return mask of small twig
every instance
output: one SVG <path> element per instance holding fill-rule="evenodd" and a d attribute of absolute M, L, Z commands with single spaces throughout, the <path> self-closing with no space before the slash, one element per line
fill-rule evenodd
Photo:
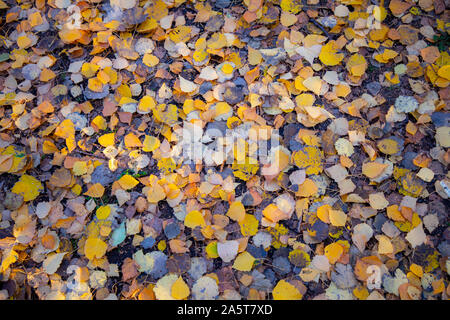
<path fill-rule="evenodd" d="M 105 160 L 109 160 L 106 157 L 100 154 L 100 155 L 93 154 L 86 152 L 82 150 L 77 150 L 75 151 L 80 153 L 91 157 L 95 157 L 100 158 Z"/>
<path fill-rule="evenodd" d="M 317 22 L 314 18 L 310 18 L 309 22 L 310 21 L 314 23 L 313 24 L 317 26 L 329 39 L 330 37 L 330 36 L 326 30 L 325 30 L 321 24 Z"/>

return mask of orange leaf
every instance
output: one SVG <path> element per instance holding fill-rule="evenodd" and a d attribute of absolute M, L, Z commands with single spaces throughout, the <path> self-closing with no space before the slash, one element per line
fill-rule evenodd
<path fill-rule="evenodd" d="M 99 198 L 103 196 L 105 189 L 100 183 L 95 183 L 97 184 L 93 184 L 84 194 L 93 198 Z"/>

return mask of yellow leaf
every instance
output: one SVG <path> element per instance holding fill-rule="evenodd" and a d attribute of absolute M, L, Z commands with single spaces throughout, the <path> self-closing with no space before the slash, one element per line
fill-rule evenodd
<path fill-rule="evenodd" d="M 153 110 L 156 105 L 156 103 L 153 97 L 147 95 L 143 97 L 142 98 L 139 102 L 137 109 L 138 109 L 138 113 L 145 114 L 149 113 Z"/>
<path fill-rule="evenodd" d="M 299 106 L 304 107 L 309 106 L 313 106 L 313 105 L 315 101 L 315 97 L 313 94 L 307 93 L 302 93 L 296 97 L 296 104 Z"/>
<path fill-rule="evenodd" d="M 219 257 L 217 249 L 217 241 L 213 241 L 206 246 L 205 250 L 208 256 L 208 258 L 214 259 Z"/>
<path fill-rule="evenodd" d="M 131 132 L 124 137 L 124 141 L 125 145 L 127 148 L 142 147 L 142 144 L 138 137 L 133 133 Z"/>
<path fill-rule="evenodd" d="M 241 228 L 241 232 L 243 236 L 255 236 L 258 231 L 258 227 L 259 223 L 255 216 L 254 215 L 248 214 L 246 214 L 243 220 L 239 222 L 239 224 Z"/>
<path fill-rule="evenodd" d="M 369 295 L 368 289 L 362 286 L 360 287 L 355 287 L 353 290 L 353 292 L 354 296 L 360 300 L 366 300 Z"/>
<path fill-rule="evenodd" d="M 299 0 L 281 0 L 280 6 L 281 8 L 284 12 L 288 12 L 294 14 L 298 14 L 302 9 L 302 2 Z"/>
<path fill-rule="evenodd" d="M 58 137 L 61 138 L 66 139 L 75 135 L 75 127 L 73 123 L 70 119 L 65 119 L 60 123 L 56 129 L 54 134 Z"/>
<path fill-rule="evenodd" d="M 129 190 L 135 187 L 139 182 L 139 181 L 135 179 L 135 178 L 128 174 L 124 174 L 118 181 L 118 182 L 122 189 L 127 190 Z"/>
<path fill-rule="evenodd" d="M 160 240 L 157 246 L 157 247 L 159 251 L 164 251 L 166 249 L 167 245 L 165 240 Z"/>
<path fill-rule="evenodd" d="M 383 53 L 382 54 L 384 60 L 389 60 L 394 58 L 399 54 L 396 51 L 388 49 L 385 49 Z"/>
<path fill-rule="evenodd" d="M 71 190 L 74 194 L 79 195 L 81 194 L 82 188 L 79 184 L 75 184 L 71 189 Z"/>
<path fill-rule="evenodd" d="M 410 271 L 417 276 L 421 278 L 423 275 L 423 268 L 421 266 L 414 263 L 410 265 Z"/>
<path fill-rule="evenodd" d="M 166 195 L 163 188 L 157 183 L 151 185 L 147 194 L 147 198 L 148 202 L 153 203 L 157 203 L 162 200 L 166 197 Z"/>
<path fill-rule="evenodd" d="M 246 251 L 245 251 L 240 254 L 237 257 L 234 262 L 233 267 L 235 269 L 241 271 L 251 271 L 255 259 L 251 254 Z"/>
<path fill-rule="evenodd" d="M 206 50 L 202 49 L 196 49 L 193 54 L 193 58 L 195 61 L 200 63 L 204 61 L 208 58 L 208 52 Z"/>
<path fill-rule="evenodd" d="M 149 67 L 153 67 L 157 65 L 159 63 L 159 59 L 155 56 L 153 54 L 147 53 L 144 56 L 142 61 L 145 65 Z"/>
<path fill-rule="evenodd" d="M 148 18 L 142 24 L 141 23 L 137 29 L 138 32 L 149 32 L 154 29 L 158 27 L 158 24 L 155 18 Z"/>
<path fill-rule="evenodd" d="M 330 66 L 334 66 L 338 64 L 343 60 L 344 56 L 345 55 L 341 53 L 337 53 L 338 49 L 336 42 L 332 40 L 327 43 L 327 44 L 323 46 L 319 55 L 319 57 L 320 61 L 326 65 Z"/>
<path fill-rule="evenodd" d="M 215 115 L 216 117 L 221 115 L 229 113 L 232 109 L 230 105 L 228 103 L 224 102 L 217 102 L 215 106 Z"/>
<path fill-rule="evenodd" d="M 383 58 L 383 54 L 381 53 L 376 55 L 375 54 L 374 59 L 381 63 L 388 63 L 388 61 Z"/>
<path fill-rule="evenodd" d="M 386 72 L 385 75 L 385 77 L 390 83 L 395 84 L 396 84 L 400 83 L 399 76 L 398 74 L 394 74 L 391 72 Z"/>
<path fill-rule="evenodd" d="M 366 60 L 363 55 L 357 54 L 353 54 L 349 59 L 347 63 L 347 69 L 353 76 L 360 77 L 364 74 L 368 65 Z"/>
<path fill-rule="evenodd" d="M 25 35 L 17 38 L 17 44 L 19 48 L 19 49 L 23 49 L 28 47 L 32 44 L 32 40 Z"/>
<path fill-rule="evenodd" d="M 93 260 L 95 258 L 99 259 L 103 257 L 105 255 L 107 248 L 107 244 L 99 238 L 95 238 L 91 237 L 86 240 L 84 247 L 84 252 L 86 256 L 89 260 Z"/>
<path fill-rule="evenodd" d="M 378 246 L 378 253 L 381 254 L 389 254 L 393 253 L 394 249 L 393 245 L 388 237 L 383 235 L 379 235 L 378 238 L 379 243 Z"/>
<path fill-rule="evenodd" d="M 27 162 L 27 157 L 23 156 L 26 154 L 21 150 L 16 150 L 14 146 L 8 146 L 7 148 L 3 150 L 0 154 L 1 156 L 5 156 L 12 155 L 13 159 L 12 165 L 7 164 L 6 167 L 9 167 L 9 170 L 6 172 L 12 173 L 16 173 L 23 169 Z M 8 158 L 10 157 L 5 157 Z"/>
<path fill-rule="evenodd" d="M 98 140 L 99 144 L 103 146 L 104 147 L 113 146 L 114 144 L 114 138 L 115 134 L 113 133 L 107 133 L 109 134 L 105 134 L 99 137 Z"/>
<path fill-rule="evenodd" d="M 43 189 L 41 182 L 32 176 L 25 174 L 23 174 L 20 178 L 14 185 L 11 191 L 16 194 L 21 194 L 23 197 L 24 201 L 30 201 L 35 199 Z"/>
<path fill-rule="evenodd" d="M 41 73 L 40 76 L 40 81 L 47 82 L 56 77 L 56 74 L 51 70 L 47 68 L 44 68 Z"/>
<path fill-rule="evenodd" d="M 378 140 L 377 146 L 381 152 L 388 155 L 392 155 L 397 154 L 400 150 L 401 152 L 401 147 L 402 147 L 396 139 L 390 138 L 386 138 L 379 141 Z"/>
<path fill-rule="evenodd" d="M 178 300 L 182 300 L 187 298 L 189 296 L 190 292 L 189 288 L 182 278 L 181 275 L 173 284 L 171 289 L 171 293 L 172 297 Z"/>
<path fill-rule="evenodd" d="M 106 119 L 99 115 L 94 118 L 91 123 L 92 124 L 98 128 L 100 130 L 106 130 L 107 126 L 107 124 Z"/>
<path fill-rule="evenodd" d="M 282 211 L 274 204 L 269 204 L 263 211 L 263 216 L 272 222 L 277 222 L 280 220 L 288 218 L 288 215 L 286 214 Z"/>
<path fill-rule="evenodd" d="M 173 28 L 169 33 L 169 39 L 176 43 L 183 42 L 187 42 L 191 37 L 191 27 L 185 26 L 179 26 L 175 28 Z"/>
<path fill-rule="evenodd" d="M 103 220 L 107 218 L 110 215 L 111 211 L 111 207 L 107 205 L 105 206 L 100 206 L 96 211 L 96 215 L 99 220 Z"/>
<path fill-rule="evenodd" d="M 323 156 L 323 152 L 319 148 L 312 146 L 307 146 L 300 150 L 293 152 L 292 156 L 292 160 L 295 165 L 300 168 L 306 168 L 306 174 L 310 175 L 315 174 L 320 174 L 323 170 L 322 162 Z"/>
<path fill-rule="evenodd" d="M 302 82 L 302 85 L 309 90 L 313 92 L 317 95 L 320 95 L 322 90 L 322 86 L 323 86 L 325 82 L 319 77 L 317 76 L 312 76 L 314 77 L 309 77 Z"/>
<path fill-rule="evenodd" d="M 405 128 L 408 133 L 412 135 L 415 135 L 418 129 L 416 125 L 413 122 L 409 121 Z"/>
<path fill-rule="evenodd" d="M 171 126 L 177 123 L 178 115 L 177 106 L 173 104 L 165 105 L 167 104 L 161 104 L 156 106 L 153 110 L 153 115 L 155 119 L 156 120 L 161 123 L 164 123 L 170 126 Z"/>
<path fill-rule="evenodd" d="M 74 164 L 72 169 L 75 176 L 79 176 L 83 175 L 87 173 L 87 166 L 86 161 L 76 161 Z"/>
<path fill-rule="evenodd" d="M 173 172 L 176 168 L 176 164 L 174 160 L 171 158 L 161 158 L 158 162 L 157 167 L 165 173 Z"/>
<path fill-rule="evenodd" d="M 201 212 L 197 210 L 193 210 L 186 215 L 184 222 L 185 226 L 190 228 L 194 228 L 198 226 L 202 226 L 202 227 L 206 225 L 206 223 L 203 216 Z"/>
<path fill-rule="evenodd" d="M 245 209 L 242 203 L 238 201 L 234 201 L 230 206 L 228 211 L 226 215 L 232 219 L 232 220 L 237 221 L 239 222 L 244 220 L 245 216 Z"/>
<path fill-rule="evenodd" d="M 44 100 L 38 107 L 38 110 L 44 113 L 50 113 L 54 112 L 54 107 L 48 100 Z"/>
<path fill-rule="evenodd" d="M 105 67 L 101 72 L 106 74 L 109 78 L 109 83 L 111 84 L 115 84 L 117 83 L 118 75 L 117 73 L 112 67 L 108 66 L 109 67 Z"/>
<path fill-rule="evenodd" d="M 99 70 L 100 66 L 96 64 L 86 62 L 86 63 L 83 64 L 81 70 L 82 75 L 87 78 L 91 78 L 94 77 L 98 70 Z"/>
<path fill-rule="evenodd" d="M 152 152 L 158 148 L 159 148 L 160 144 L 160 140 L 157 138 L 153 136 L 146 135 L 144 140 L 143 145 L 142 151 L 147 152 Z"/>
<path fill-rule="evenodd" d="M 441 78 L 445 78 L 446 80 L 450 80 L 450 65 L 447 65 L 440 67 L 437 73 Z"/>
<path fill-rule="evenodd" d="M 340 97 L 344 97 L 344 98 L 350 94 L 351 90 L 350 86 L 345 83 L 341 83 L 343 82 L 340 83 L 334 87 L 334 90 L 337 96 Z"/>
<path fill-rule="evenodd" d="M 97 75 L 97 79 L 104 85 L 110 82 L 111 80 L 111 79 L 108 73 L 103 70 L 100 70 Z"/>
<path fill-rule="evenodd" d="M 367 162 L 362 165 L 362 173 L 371 179 L 374 179 L 382 174 L 387 167 L 389 165 L 376 162 Z"/>
<path fill-rule="evenodd" d="M 406 220 L 398 209 L 398 205 L 390 205 L 392 206 L 388 206 L 386 209 L 387 214 L 390 219 L 397 222 L 403 222 Z"/>
<path fill-rule="evenodd" d="M 2 253 L 2 260 L 0 268 L 0 273 L 2 273 L 6 271 L 9 267 L 9 266 L 17 261 L 19 257 L 19 254 L 15 251 L 12 249 L 5 249 Z"/>
<path fill-rule="evenodd" d="M 103 196 L 105 190 L 104 187 L 99 183 L 95 183 L 97 184 L 93 184 L 84 194 L 93 198 L 99 198 Z"/>
<path fill-rule="evenodd" d="M 221 69 L 222 72 L 228 75 L 232 73 L 234 70 L 234 68 L 232 64 L 230 63 L 224 63 Z"/>
<path fill-rule="evenodd" d="M 91 91 L 98 92 L 102 92 L 104 84 L 97 78 L 90 78 L 88 81 L 88 87 Z"/>
<path fill-rule="evenodd" d="M 285 280 L 280 280 L 277 284 L 273 289 L 272 293 L 274 301 L 275 300 L 301 300 L 303 296 L 296 287 L 291 284 Z"/>
<path fill-rule="evenodd" d="M 340 244 L 336 243 L 332 243 L 326 246 L 324 251 L 325 255 L 328 259 L 330 263 L 330 264 L 334 264 L 340 258 L 344 251 L 343 247 Z"/>
<path fill-rule="evenodd" d="M 65 139 L 65 140 L 67 148 L 69 153 L 73 151 L 76 147 L 77 146 L 76 141 L 74 136 L 70 137 Z"/>
<path fill-rule="evenodd" d="M 245 162 L 244 163 L 240 163 L 237 161 L 233 162 L 232 167 L 234 176 L 242 180 L 247 181 L 258 171 L 259 167 L 258 162 L 253 158 L 247 157 L 241 162 Z"/>
<path fill-rule="evenodd" d="M 322 221 L 328 224 L 330 223 L 330 219 L 329 215 L 332 208 L 330 205 L 326 204 L 324 205 L 323 205 L 317 209 L 317 217 Z"/>
<path fill-rule="evenodd" d="M 207 42 L 208 48 L 213 50 L 220 49 L 226 46 L 227 44 L 227 39 L 225 35 L 221 33 L 214 33 Z"/>
<path fill-rule="evenodd" d="M 339 227 L 345 226 L 346 220 L 347 220 L 347 216 L 343 211 L 339 210 L 335 210 L 331 209 L 330 212 L 329 216 L 331 224 L 334 226 Z"/>
<path fill-rule="evenodd" d="M 137 102 L 138 101 L 130 97 L 125 96 L 121 96 L 119 100 L 119 105 L 122 106 L 123 106 L 127 104 L 136 104 Z"/>
<path fill-rule="evenodd" d="M 318 192 L 318 188 L 316 184 L 312 179 L 306 178 L 303 184 L 299 185 L 299 191 L 296 192 L 296 195 L 300 197 L 309 197 L 313 196 Z"/>
<path fill-rule="evenodd" d="M 40 25 L 44 22 L 40 13 L 40 12 L 37 11 L 29 15 L 28 18 L 31 26 L 34 27 Z M 0 1 L 0 3 L 3 3 L 3 1 Z M 0 4 L 0 8 L 2 7 Z"/>
<path fill-rule="evenodd" d="M 68 28 L 61 30 L 58 34 L 62 41 L 67 44 L 72 43 L 80 39 L 83 35 L 82 31 L 77 29 L 66 29 Z"/>

